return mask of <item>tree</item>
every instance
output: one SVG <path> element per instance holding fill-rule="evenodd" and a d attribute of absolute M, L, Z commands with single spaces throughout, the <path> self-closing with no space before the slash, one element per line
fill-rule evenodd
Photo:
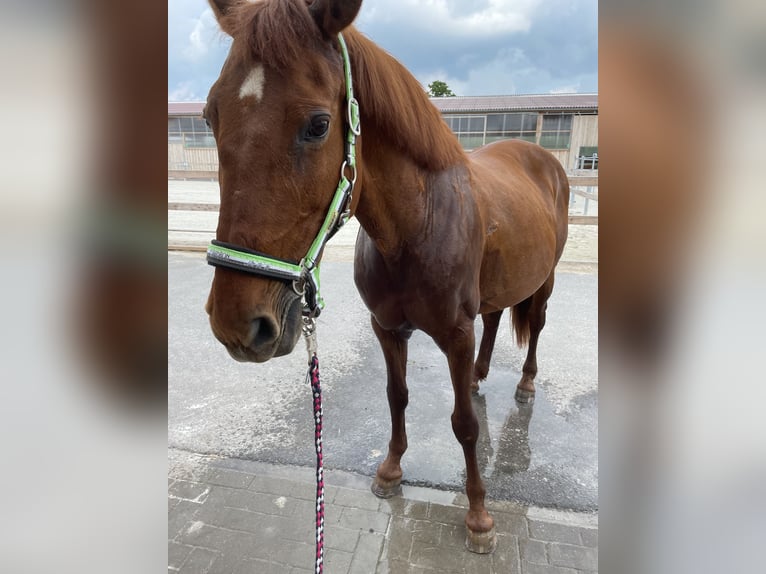
<path fill-rule="evenodd" d="M 429 95 L 433 97 L 450 97 L 455 95 L 444 81 L 436 80 L 428 85 L 429 91 Z"/>

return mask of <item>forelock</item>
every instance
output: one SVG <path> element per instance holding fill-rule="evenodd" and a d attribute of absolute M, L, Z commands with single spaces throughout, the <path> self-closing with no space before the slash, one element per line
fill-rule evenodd
<path fill-rule="evenodd" d="M 302 51 L 314 49 L 322 40 L 321 34 L 309 11 L 305 0 L 260 0 L 243 4 L 225 16 L 232 26 L 233 36 L 240 49 L 249 52 L 245 55 L 261 61 L 267 66 L 278 69 L 289 67 L 299 59 Z"/>

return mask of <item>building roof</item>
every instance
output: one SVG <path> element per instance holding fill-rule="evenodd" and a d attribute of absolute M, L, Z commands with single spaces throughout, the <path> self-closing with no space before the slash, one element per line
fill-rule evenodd
<path fill-rule="evenodd" d="M 490 96 L 463 96 L 430 98 L 431 102 L 443 113 L 467 112 L 545 111 L 594 111 L 598 109 L 598 93 L 582 94 L 571 94 L 520 95 Z M 197 116 L 201 115 L 205 102 L 168 102 L 168 116 Z"/>
<path fill-rule="evenodd" d="M 598 109 L 598 93 L 582 94 L 569 94 L 519 95 L 491 96 L 463 96 L 430 98 L 431 102 L 443 113 L 466 112 L 488 112 L 560 110 L 573 111 L 593 111 Z"/>
<path fill-rule="evenodd" d="M 168 102 L 168 116 L 201 116 L 205 103 L 206 102 Z"/>

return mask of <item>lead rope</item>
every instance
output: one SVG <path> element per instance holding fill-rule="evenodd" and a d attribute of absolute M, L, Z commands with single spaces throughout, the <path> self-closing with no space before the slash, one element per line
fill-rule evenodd
<path fill-rule="evenodd" d="M 319 361 L 317 355 L 316 321 L 314 317 L 303 316 L 303 334 L 306 341 L 308 356 L 308 365 L 307 380 L 311 386 L 313 398 L 313 410 L 315 430 L 316 468 L 316 559 L 315 574 L 323 574 L 324 548 L 324 487 L 322 441 L 322 420 L 323 416 L 320 378 L 319 373 Z"/>

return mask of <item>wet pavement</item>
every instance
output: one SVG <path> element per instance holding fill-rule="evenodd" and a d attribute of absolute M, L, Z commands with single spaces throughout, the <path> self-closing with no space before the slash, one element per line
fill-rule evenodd
<path fill-rule="evenodd" d="M 519 407 L 512 397 L 526 353 L 511 344 L 508 312 L 502 322 L 489 374 L 474 402 L 482 429 L 478 455 L 490 499 L 565 510 L 594 511 L 598 506 L 597 419 L 597 274 L 560 272 L 549 304 L 548 323 L 540 338 L 537 400 L 532 407 Z M 302 468 L 313 464 L 311 397 L 305 381 L 305 355 L 302 346 L 290 355 L 260 365 L 236 363 L 212 336 L 203 307 L 213 273 L 201 254 L 170 253 L 168 257 L 169 287 L 169 349 L 168 438 L 171 449 Z M 370 478 L 385 455 L 390 426 L 385 387 L 385 369 L 382 355 L 369 325 L 369 316 L 353 285 L 351 262 L 326 260 L 322 269 L 322 287 L 327 306 L 318 323 L 325 420 L 325 466 Z M 426 335 L 416 332 L 411 339 L 408 364 L 409 405 L 407 413 L 409 448 L 402 461 L 405 483 L 458 492 L 464 487 L 464 463 L 461 449 L 453 435 L 450 422 L 453 400 L 446 359 Z M 481 322 L 477 320 L 477 343 L 480 338 Z"/>
<path fill-rule="evenodd" d="M 326 472 L 326 497 L 324 572 L 331 574 L 592 574 L 598 570 L 598 523 L 596 515 L 555 511 L 494 500 L 487 502 L 497 529 L 497 547 L 491 555 L 476 555 L 464 549 L 466 500 L 465 495 L 405 485 L 402 496 L 380 501 L 369 490 L 368 478 L 341 471 Z M 313 571 L 314 558 L 313 529 L 314 470 L 195 454 L 170 448 L 168 491 L 168 574 L 306 574 Z"/>
<path fill-rule="evenodd" d="M 369 316 L 353 286 L 352 262 L 357 223 L 353 219 L 328 245 L 322 268 L 322 291 L 328 306 L 318 323 L 325 420 L 325 460 L 327 485 L 326 574 L 470 573 L 572 574 L 596 572 L 598 567 L 597 354 L 597 226 L 572 225 L 538 350 L 537 400 L 533 406 L 518 406 L 513 397 L 526 352 L 512 345 L 508 312 L 502 321 L 489 375 L 473 401 L 481 426 L 479 462 L 487 488 L 487 504 L 496 521 L 498 548 L 491 556 L 474 555 L 463 548 L 465 507 L 463 455 L 449 425 L 453 400 L 446 359 L 425 334 L 415 332 L 410 342 L 408 366 L 410 401 L 407 413 L 409 448 L 402 461 L 404 477 L 403 495 L 383 501 L 368 491 L 376 468 L 385 455 L 390 429 L 383 357 L 369 325 Z M 168 572 L 182 574 L 307 573 L 312 571 L 314 470 L 313 433 L 310 390 L 305 382 L 305 356 L 302 342 L 293 354 L 260 365 L 235 363 L 211 334 L 203 307 L 213 273 L 201 253 L 169 252 L 169 361 L 168 365 L 169 519 Z M 199 251 L 214 235 L 217 212 L 169 211 L 169 246 Z M 217 182 L 168 182 L 169 202 L 217 203 Z M 579 213 L 581 199 L 574 198 L 573 214 Z M 477 343 L 481 338 L 481 320 L 476 321 Z M 597 201 L 587 213 L 597 214 Z"/>

